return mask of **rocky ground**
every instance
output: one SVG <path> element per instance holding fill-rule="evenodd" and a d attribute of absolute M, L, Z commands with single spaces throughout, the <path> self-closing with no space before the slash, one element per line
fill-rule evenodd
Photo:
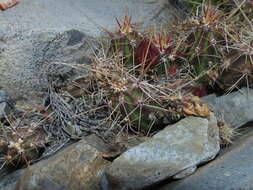
<path fill-rule="evenodd" d="M 253 102 L 253 89 L 243 88 L 227 95 L 219 96 L 212 94 L 201 99 L 210 109 L 211 113 L 209 118 L 190 116 L 168 126 L 151 136 L 143 137 L 134 135 L 118 136 L 116 141 L 112 144 L 101 138 L 100 133 L 76 137 L 80 131 L 72 131 L 67 129 L 68 134 L 76 134 L 68 138 L 66 142 L 42 159 L 36 160 L 27 167 L 21 167 L 17 170 L 3 167 L 0 171 L 0 190 L 26 190 L 47 189 L 51 190 L 66 189 L 76 190 L 81 189 L 121 190 L 147 189 L 204 190 L 219 189 L 226 190 L 253 189 L 252 156 L 252 140 Z M 84 1 L 80 0 L 71 1 L 67 0 L 58 0 L 54 1 L 44 0 L 23 0 L 17 5 L 1 13 L 0 24 L 0 123 L 6 122 L 6 117 L 23 110 L 27 110 L 26 106 L 47 104 L 48 89 L 53 81 L 55 86 L 62 87 L 70 81 L 86 74 L 86 73 L 60 63 L 90 65 L 93 54 L 92 50 L 100 47 L 98 38 L 103 35 L 103 28 L 112 30 L 115 26 L 115 17 L 122 18 L 127 10 L 132 16 L 134 22 L 144 21 L 143 27 L 165 24 L 176 19 L 183 19 L 186 15 L 182 10 L 183 6 L 181 1 L 153 1 L 148 3 L 144 0 L 137 1 L 105 0 L 101 1 L 91 0 Z M 225 147 L 221 146 L 220 120 L 228 125 L 238 133 L 231 146 Z M 45 110 L 40 110 L 40 118 L 47 114 Z M 59 112 L 65 112 L 64 105 Z M 69 117 L 67 111 L 63 117 Z M 89 122 L 86 127 L 92 126 Z M 40 136 L 41 141 L 46 140 Z M 85 132 L 91 132 L 84 128 Z M 2 138 L 7 134 L 1 134 Z"/>

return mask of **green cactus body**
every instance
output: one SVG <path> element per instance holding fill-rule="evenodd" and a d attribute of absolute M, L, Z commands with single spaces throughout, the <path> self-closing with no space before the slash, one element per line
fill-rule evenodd
<path fill-rule="evenodd" d="M 141 88 L 137 87 L 132 87 L 125 91 L 121 92 L 115 94 L 112 99 L 113 107 L 118 109 L 122 115 L 124 120 L 129 122 L 131 126 L 137 130 L 146 134 L 150 131 L 156 130 L 156 129 L 165 127 L 165 126 L 174 122 L 180 119 L 182 115 L 178 110 L 173 110 L 171 104 L 175 105 L 179 105 L 175 101 L 170 99 L 154 98 L 150 94 L 150 96 L 146 94 Z"/>
<path fill-rule="evenodd" d="M 142 91 L 138 88 L 133 88 L 124 92 L 121 92 L 115 95 L 112 99 L 112 101 L 115 108 L 119 105 L 119 109 L 121 113 L 125 120 L 129 122 L 134 128 L 146 133 L 147 132 L 148 132 L 151 126 L 153 121 L 149 116 L 151 112 L 151 110 L 147 108 L 143 102 L 144 105 L 142 105 L 142 101 L 144 101 L 144 95 Z"/>
<path fill-rule="evenodd" d="M 218 32 L 214 31 L 203 31 L 203 29 L 197 31 L 191 35 L 190 34 L 189 41 L 190 41 L 192 37 L 193 36 L 194 36 L 194 40 L 195 42 L 193 46 L 187 51 L 187 54 L 190 56 L 189 61 L 193 66 L 194 67 L 194 71 L 197 77 L 199 77 L 198 82 L 205 86 L 208 84 L 208 78 L 206 74 L 207 71 L 215 68 L 211 68 L 214 66 L 219 63 L 218 62 L 219 58 L 217 57 L 221 56 L 217 50 L 220 44 L 216 43 L 217 41 L 221 41 L 222 43 L 222 37 Z"/>
<path fill-rule="evenodd" d="M 133 64 L 133 48 L 131 44 L 130 45 L 130 41 L 127 37 L 123 37 L 121 38 L 112 40 L 112 44 L 113 52 L 117 54 L 121 53 L 123 57 L 123 61 L 125 66 L 132 66 Z"/>

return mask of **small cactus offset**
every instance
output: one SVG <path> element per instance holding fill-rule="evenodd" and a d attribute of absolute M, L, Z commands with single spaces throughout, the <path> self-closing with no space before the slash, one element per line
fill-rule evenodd
<path fill-rule="evenodd" d="M 31 125 L 23 126 L 18 126 L 13 125 L 9 126 L 1 126 L 0 130 L 2 135 L 1 134 L 0 141 L 0 151 L 3 156 L 4 154 L 4 159 L 6 164 L 8 165 L 19 166 L 26 164 L 28 164 L 32 161 L 39 158 L 40 154 L 40 150 L 44 148 L 47 141 L 46 135 L 43 129 L 38 126 L 34 123 L 29 124 Z"/>

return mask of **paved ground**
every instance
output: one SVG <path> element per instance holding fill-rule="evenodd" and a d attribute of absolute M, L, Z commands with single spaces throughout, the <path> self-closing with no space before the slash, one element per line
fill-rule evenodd
<path fill-rule="evenodd" d="M 253 190 L 253 132 L 250 132 L 242 139 L 235 143 L 235 145 L 226 150 L 215 161 L 211 162 L 205 166 L 201 167 L 195 174 L 183 180 L 166 185 L 158 190 Z"/>

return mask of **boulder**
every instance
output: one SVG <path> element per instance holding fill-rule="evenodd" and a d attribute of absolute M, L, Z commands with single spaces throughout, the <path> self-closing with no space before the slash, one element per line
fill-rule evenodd
<path fill-rule="evenodd" d="M 46 160 L 41 161 L 26 169 L 20 178 L 15 188 L 17 190 L 38 190 L 42 189 L 53 190 L 61 189 L 76 190 L 91 189 L 93 190 L 100 189 L 99 183 L 101 171 L 110 163 L 102 158 L 102 154 L 95 148 L 90 145 L 86 140 L 82 140 L 66 148 L 60 152 Z"/>
<path fill-rule="evenodd" d="M 86 64 L 90 63 L 90 57 L 93 53 L 91 47 L 97 48 L 97 44 L 93 37 L 97 37 L 102 35 L 102 28 L 113 29 L 116 25 L 115 18 L 122 19 L 126 12 L 131 15 L 134 23 L 145 23 L 144 27 L 152 25 L 159 25 L 167 23 L 183 17 L 183 13 L 174 1 L 164 0 L 153 1 L 152 3 L 145 0 L 134 1 L 136 0 L 95 0 L 91 1 L 85 0 L 77 0 L 73 1 L 65 0 L 57 0 L 53 1 L 47 0 L 38 0 L 34 1 L 28 0 L 22 0 L 18 5 L 1 13 L 0 22 L 1 26 L 0 31 L 0 85 L 8 91 L 12 97 L 18 99 L 37 100 L 46 90 L 48 86 L 48 77 L 60 84 L 67 79 L 71 80 L 82 73 L 75 70 L 71 67 L 60 64 L 55 64 L 52 62 L 63 62 L 69 64 L 81 63 Z"/>
<path fill-rule="evenodd" d="M 245 124 L 251 121 L 253 121 L 253 89 L 252 89 L 243 88 L 238 91 L 230 93 L 230 94 L 218 97 L 217 97 L 213 94 L 202 98 L 202 101 L 210 106 L 210 107 L 215 114 L 217 118 L 222 119 L 224 119 L 226 123 L 230 125 L 231 127 L 236 128 L 240 127 Z"/>
<path fill-rule="evenodd" d="M 252 181 L 253 177 L 253 167 L 252 163 L 253 157 L 253 130 L 247 132 L 245 136 L 230 147 L 226 149 L 213 161 L 199 168 L 197 172 L 185 179 L 172 182 L 170 181 L 166 185 L 156 189 L 163 190 L 225 190 L 253 190 L 253 185 Z M 252 127 L 252 125 L 248 127 Z"/>
<path fill-rule="evenodd" d="M 194 167 L 213 159 L 218 153 L 220 149 L 219 142 L 219 132 L 216 119 L 213 114 L 209 120 L 204 118 L 192 117 L 186 118 L 173 125 L 168 126 L 163 130 L 152 137 L 152 139 L 128 150 L 115 160 L 113 162 L 104 173 L 102 183 L 105 184 L 105 178 L 107 181 L 108 189 L 127 189 L 125 190 L 141 189 L 160 182 L 161 181 L 180 173 L 184 176 L 187 172 L 191 171 L 194 172 Z M 183 175 L 182 171 L 186 171 Z"/>

